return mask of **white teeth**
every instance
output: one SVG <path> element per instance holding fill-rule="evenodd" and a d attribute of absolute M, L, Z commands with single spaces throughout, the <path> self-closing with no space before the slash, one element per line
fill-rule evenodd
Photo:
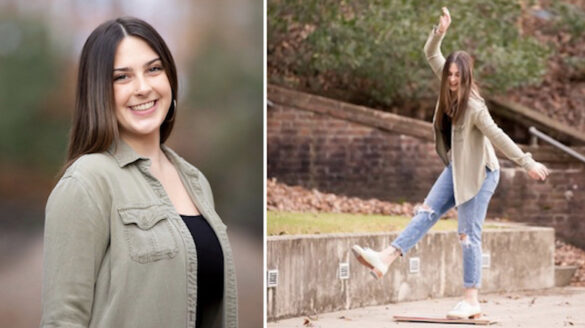
<path fill-rule="evenodd" d="M 136 111 L 143 111 L 149 109 L 153 106 L 154 106 L 155 101 L 152 101 L 150 102 L 135 106 L 130 106 L 130 109 Z"/>

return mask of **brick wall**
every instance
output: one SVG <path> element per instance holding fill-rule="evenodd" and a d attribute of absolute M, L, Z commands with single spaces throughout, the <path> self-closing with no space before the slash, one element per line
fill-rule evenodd
<path fill-rule="evenodd" d="M 269 178 L 275 177 L 280 181 L 290 185 L 299 185 L 337 194 L 394 201 L 422 202 L 443 166 L 435 152 L 430 131 L 430 123 L 410 119 L 320 97 L 273 86 L 268 86 L 268 97 L 272 105 L 267 109 L 267 169 Z M 561 238 L 585 248 L 585 164 L 573 160 L 559 151 L 542 146 L 536 147 L 522 147 L 553 170 L 547 182 L 538 182 L 529 178 L 524 171 L 513 163 L 501 157 L 502 172 L 499 186 L 490 205 L 488 217 L 503 217 L 536 225 L 553 226 Z M 584 147 L 575 150 L 585 153 Z"/>

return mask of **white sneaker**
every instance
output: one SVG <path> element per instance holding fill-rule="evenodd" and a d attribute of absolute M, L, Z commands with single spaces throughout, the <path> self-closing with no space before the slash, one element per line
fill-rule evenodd
<path fill-rule="evenodd" d="M 479 303 L 475 306 L 474 306 L 465 301 L 461 301 L 450 311 L 446 314 L 448 319 L 478 319 L 481 315 L 481 311 Z"/>
<path fill-rule="evenodd" d="M 379 252 L 377 252 L 368 248 L 363 249 L 358 245 L 354 245 L 352 248 L 352 252 L 356 257 L 359 262 L 369 268 L 371 273 L 374 277 L 378 279 L 382 278 L 388 269 L 388 265 L 384 263 L 381 259 Z"/>

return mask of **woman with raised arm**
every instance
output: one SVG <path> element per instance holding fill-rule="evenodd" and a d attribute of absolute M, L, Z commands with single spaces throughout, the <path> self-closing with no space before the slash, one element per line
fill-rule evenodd
<path fill-rule="evenodd" d="M 62 176 L 50 195 L 46 206 L 41 327 L 132 327 L 151 328 L 170 327 L 193 328 L 237 327 L 237 306 L 234 262 L 225 227 L 216 211 L 210 185 L 201 172 L 164 145 L 172 130 L 177 113 L 178 80 L 174 60 L 164 41 L 154 28 L 144 21 L 129 16 L 102 23 L 90 34 L 82 50 L 79 65 L 75 108 L 67 158 Z"/>
<path fill-rule="evenodd" d="M 436 151 L 446 167 L 435 182 L 425 200 L 405 230 L 385 249 L 380 252 L 354 245 L 352 251 L 359 261 L 370 269 L 375 278 L 381 278 L 387 271 L 389 266 L 398 256 L 402 256 L 412 248 L 440 218 L 445 213 L 455 205 L 458 213 L 458 232 L 463 251 L 463 299 L 446 316 L 451 319 L 468 318 L 478 318 L 481 314 L 478 298 L 478 290 L 481 284 L 482 250 L 481 239 L 482 229 L 489 202 L 499 181 L 499 164 L 492 144 L 496 146 L 506 157 L 523 167 L 531 178 L 544 181 L 550 172 L 545 166 L 533 160 L 529 153 L 525 153 L 495 124 L 473 79 L 473 61 L 470 55 L 464 51 L 453 52 L 445 59 L 440 50 L 440 46 L 452 20 L 447 7 L 442 9 L 439 25 L 433 28 L 424 47 L 424 53 L 431 68 L 440 81 L 440 93 L 433 120 Z"/>

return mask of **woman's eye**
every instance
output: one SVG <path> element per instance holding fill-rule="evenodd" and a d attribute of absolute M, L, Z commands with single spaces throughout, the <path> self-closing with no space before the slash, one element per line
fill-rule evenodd
<path fill-rule="evenodd" d="M 154 66 L 150 68 L 149 67 L 149 72 L 154 72 L 161 71 L 162 69 L 162 67 L 160 66 Z"/>
<path fill-rule="evenodd" d="M 122 80 L 127 78 L 127 75 L 123 74 L 119 75 L 114 76 L 114 81 Z"/>

